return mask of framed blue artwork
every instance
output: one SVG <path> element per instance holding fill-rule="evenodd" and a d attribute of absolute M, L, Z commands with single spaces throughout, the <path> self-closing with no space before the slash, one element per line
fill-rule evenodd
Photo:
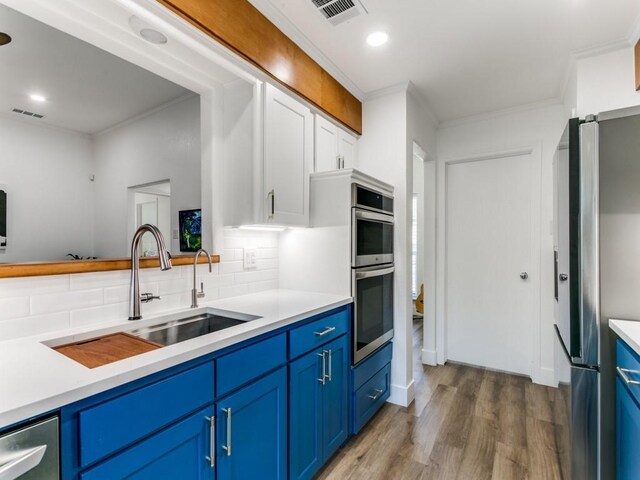
<path fill-rule="evenodd" d="M 201 209 L 195 209 L 193 210 L 187 210 L 179 211 L 179 226 L 180 234 L 179 239 L 181 252 L 194 252 L 198 250 L 202 247 L 202 239 L 201 235 L 202 225 L 202 216 Z"/>

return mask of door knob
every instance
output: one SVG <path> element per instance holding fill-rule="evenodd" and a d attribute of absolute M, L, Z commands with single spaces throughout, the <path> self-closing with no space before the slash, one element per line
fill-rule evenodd
<path fill-rule="evenodd" d="M 523 280 L 527 280 L 528 278 L 528 274 L 527 272 L 523 272 L 520 274 L 520 278 Z"/>
<path fill-rule="evenodd" d="M 562 272 L 559 276 L 559 280 L 562 282 L 564 282 L 568 280 L 568 275 L 563 273 Z"/>

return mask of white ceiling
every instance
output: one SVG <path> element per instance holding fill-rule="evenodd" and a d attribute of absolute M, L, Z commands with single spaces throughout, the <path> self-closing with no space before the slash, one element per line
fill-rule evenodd
<path fill-rule="evenodd" d="M 96 133 L 189 93 L 190 91 L 111 54 L 4 6 L 0 4 L 0 30 L 9 34 L 13 40 L 10 44 L 0 47 L 0 112 L 15 115 L 11 110 L 16 108 L 46 115 L 43 119 L 28 119 L 34 122 L 45 123 L 87 134 Z M 47 97 L 47 102 L 39 103 L 28 98 L 33 92 Z"/>
<path fill-rule="evenodd" d="M 359 91 L 367 93 L 407 81 L 412 81 L 428 102 L 439 120 L 444 121 L 561 97 L 569 68 L 571 53 L 626 42 L 633 36 L 640 13 L 640 1 L 636 0 L 452 0 L 361 0 L 370 13 L 333 28 L 313 6 L 311 0 L 249 0 L 302 46 L 316 59 L 324 59 L 352 82 Z M 387 31 L 391 39 L 385 46 L 375 49 L 365 44 L 366 35 L 377 30 Z"/>

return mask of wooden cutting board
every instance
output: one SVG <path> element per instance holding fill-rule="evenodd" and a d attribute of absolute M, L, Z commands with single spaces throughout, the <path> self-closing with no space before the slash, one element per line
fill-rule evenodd
<path fill-rule="evenodd" d="M 162 347 L 160 344 L 136 337 L 127 333 L 122 332 L 55 347 L 54 350 L 89 368 L 94 368 L 144 353 L 155 350 Z"/>

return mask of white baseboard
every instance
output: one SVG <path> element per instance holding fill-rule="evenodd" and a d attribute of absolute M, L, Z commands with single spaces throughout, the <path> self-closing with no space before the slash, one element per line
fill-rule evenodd
<path fill-rule="evenodd" d="M 422 363 L 427 365 L 436 366 L 437 366 L 437 354 L 435 350 L 430 350 L 422 349 Z"/>
<path fill-rule="evenodd" d="M 555 375 L 555 370 L 551 368 L 540 368 L 537 378 L 533 379 L 534 383 L 543 385 L 551 387 L 558 387 L 556 380 Z"/>
<path fill-rule="evenodd" d="M 403 407 L 407 407 L 414 401 L 415 395 L 414 380 L 412 379 L 410 383 L 406 386 L 390 384 L 390 396 L 387 401 L 391 403 L 399 405 Z"/>

